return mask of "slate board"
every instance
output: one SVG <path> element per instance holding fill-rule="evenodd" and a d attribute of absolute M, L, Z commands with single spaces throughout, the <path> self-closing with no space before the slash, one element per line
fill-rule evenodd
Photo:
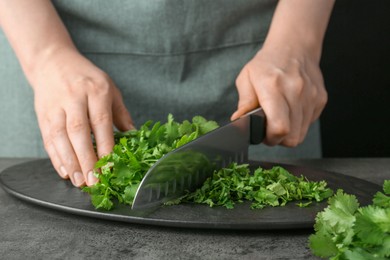
<path fill-rule="evenodd" d="M 96 211 L 90 201 L 90 195 L 72 186 L 71 182 L 62 180 L 56 173 L 48 159 L 41 159 L 13 166 L 3 171 L 0 175 L 0 185 L 9 193 L 22 200 L 45 207 L 74 214 L 115 221 L 153 225 L 189 228 L 220 229 L 251 230 L 289 229 L 313 228 L 316 214 L 326 206 L 327 202 L 316 203 L 306 208 L 300 208 L 293 202 L 283 207 L 269 207 L 259 210 L 251 210 L 248 203 L 243 203 L 230 210 L 220 207 L 211 208 L 206 205 L 192 204 L 185 204 L 162 207 L 149 211 L 139 211 L 131 210 L 129 206 L 120 205 L 111 211 Z M 373 195 L 380 190 L 381 186 L 360 179 L 336 173 L 298 166 L 279 164 L 295 175 L 305 175 L 309 180 L 316 181 L 325 180 L 330 188 L 334 190 L 341 188 L 347 193 L 356 195 L 361 205 L 371 204 Z M 267 168 L 274 166 L 272 163 L 251 161 L 250 164 L 252 168 L 262 167 Z"/>

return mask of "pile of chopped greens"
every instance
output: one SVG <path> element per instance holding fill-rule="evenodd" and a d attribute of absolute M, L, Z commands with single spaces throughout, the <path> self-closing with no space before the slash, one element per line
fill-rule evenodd
<path fill-rule="evenodd" d="M 132 205 L 136 191 L 142 179 L 151 166 L 156 162 L 164 155 L 173 150 L 193 140 L 206 133 L 218 128 L 218 124 L 213 121 L 209 121 L 200 116 L 195 116 L 190 123 L 187 119 L 181 123 L 175 122 L 172 115 L 168 115 L 168 121 L 164 124 L 157 122 L 149 121 L 142 125 L 139 130 L 133 130 L 123 133 L 115 133 L 115 145 L 112 153 L 100 159 L 95 165 L 96 171 L 96 175 L 99 181 L 96 185 L 82 189 L 90 194 L 92 202 L 96 209 L 102 209 L 109 210 L 113 208 L 115 199 L 120 203 Z"/>
<path fill-rule="evenodd" d="M 302 176 L 298 177 L 293 175 L 283 168 L 278 166 L 269 169 L 257 168 L 252 175 L 248 164 L 242 164 L 233 163 L 227 167 L 214 172 L 212 176 L 206 180 L 202 187 L 193 192 L 182 197 L 175 201 L 167 203 L 168 205 L 183 202 L 205 203 L 211 207 L 216 206 L 223 206 L 231 210 L 236 203 L 241 203 L 245 200 L 252 202 L 251 209 L 260 209 L 269 206 L 282 206 L 291 201 L 300 201 L 305 200 L 305 203 L 301 202 L 296 205 L 303 207 L 308 206 L 313 200 L 318 202 L 333 195 L 332 190 L 326 187 L 327 185 L 325 181 L 315 182 L 309 181 Z"/>
<path fill-rule="evenodd" d="M 93 186 L 84 188 L 91 196 L 91 200 L 96 209 L 111 210 L 114 206 L 114 202 L 132 205 L 138 187 L 143 178 L 152 165 L 156 163 L 162 156 L 175 149 L 218 127 L 216 122 L 207 120 L 199 116 L 194 117 L 191 122 L 186 120 L 181 123 L 175 122 L 171 114 L 165 124 L 149 121 L 142 125 L 139 130 L 134 130 L 123 133 L 115 133 L 115 145 L 112 153 L 100 159 L 95 165 L 97 177 L 100 181 Z M 283 206 L 290 201 L 302 201 L 296 205 L 303 207 L 308 205 L 313 201 L 320 201 L 332 195 L 332 191 L 326 187 L 326 182 L 312 182 L 307 180 L 302 176 L 298 178 L 279 166 L 268 170 L 260 168 L 251 173 L 248 164 L 239 165 L 233 162 L 230 166 L 213 173 L 212 177 L 207 179 L 201 188 L 178 199 L 167 203 L 169 205 L 185 202 L 205 203 L 211 206 L 223 206 L 227 208 L 233 208 L 235 204 L 248 200 L 252 202 L 251 208 L 256 209 L 268 206 Z M 207 161 L 202 154 L 190 153 L 181 153 L 178 158 L 172 157 L 172 164 L 176 165 L 181 163 L 184 156 L 190 156 L 199 162 L 203 162 L 202 167 L 207 168 Z M 168 175 L 174 174 L 167 166 Z M 190 164 L 182 167 L 192 167 Z"/>
<path fill-rule="evenodd" d="M 316 233 L 310 236 L 309 240 L 311 249 L 315 255 L 326 258 L 335 259 L 390 259 L 390 180 L 385 180 L 383 187 L 384 193 L 378 191 L 374 196 L 372 205 L 364 207 L 359 207 L 359 203 L 354 195 L 345 194 L 342 190 L 338 190 L 336 194 L 328 200 L 329 206 L 317 215 L 316 220 L 315 229 Z"/>

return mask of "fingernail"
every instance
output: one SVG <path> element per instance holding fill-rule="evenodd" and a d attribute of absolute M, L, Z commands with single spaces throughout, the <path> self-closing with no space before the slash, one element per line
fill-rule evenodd
<path fill-rule="evenodd" d="M 90 186 L 95 184 L 95 182 L 96 184 L 98 180 L 95 176 L 93 172 L 94 171 L 90 171 L 90 173 L 89 171 L 87 175 L 88 181 L 88 185 Z"/>
<path fill-rule="evenodd" d="M 230 120 L 233 121 L 237 118 L 237 113 L 239 112 L 236 112 L 238 111 L 234 112 L 231 116 Z"/>
<path fill-rule="evenodd" d="M 129 130 L 136 130 L 135 126 L 134 125 L 130 123 L 129 126 Z"/>
<path fill-rule="evenodd" d="M 82 185 L 84 182 L 84 178 L 82 174 L 83 173 L 77 172 L 75 172 L 73 176 L 73 184 L 78 187 Z"/>
<path fill-rule="evenodd" d="M 61 166 L 60 168 L 60 172 L 59 172 L 61 177 L 63 178 L 67 178 L 68 176 L 68 174 L 64 166 Z"/>

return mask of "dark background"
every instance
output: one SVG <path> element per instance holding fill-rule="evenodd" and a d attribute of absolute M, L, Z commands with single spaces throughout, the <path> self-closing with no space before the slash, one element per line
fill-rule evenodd
<path fill-rule="evenodd" d="M 336 1 L 325 39 L 321 65 L 329 97 L 328 103 L 321 117 L 321 126 L 324 157 L 390 157 L 390 57 L 390 0 L 365 1 L 361 0 Z"/>

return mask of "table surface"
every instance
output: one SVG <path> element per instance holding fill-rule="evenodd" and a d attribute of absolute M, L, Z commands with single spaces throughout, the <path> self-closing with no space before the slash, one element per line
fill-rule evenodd
<path fill-rule="evenodd" d="M 5 259 L 132 259 L 262 259 L 318 259 L 312 255 L 308 246 L 308 237 L 314 230 L 242 231 L 216 230 L 203 230 L 179 228 L 173 228 L 114 222 L 79 216 L 53 210 L 30 204 L 13 197 L 0 188 L 0 258 Z M 277 162 L 305 166 L 350 175 L 382 185 L 383 181 L 390 178 L 390 158 L 362 158 L 360 159 L 321 159 L 299 160 L 281 160 Z M 30 160 L 26 158 L 0 158 L 0 171 L 10 166 Z"/>

